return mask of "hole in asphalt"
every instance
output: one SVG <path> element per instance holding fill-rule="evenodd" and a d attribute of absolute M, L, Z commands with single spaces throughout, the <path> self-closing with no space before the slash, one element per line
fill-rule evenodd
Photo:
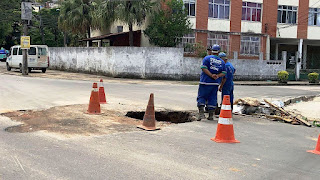
<path fill-rule="evenodd" d="M 157 121 L 162 121 L 174 123 L 180 123 L 191 122 L 195 120 L 195 117 L 193 113 L 192 112 L 182 111 L 158 111 L 160 112 L 155 112 L 155 116 Z M 141 120 L 143 120 L 143 119 L 145 112 L 143 111 L 130 111 L 128 112 L 127 112 L 126 116 L 129 117 Z"/>

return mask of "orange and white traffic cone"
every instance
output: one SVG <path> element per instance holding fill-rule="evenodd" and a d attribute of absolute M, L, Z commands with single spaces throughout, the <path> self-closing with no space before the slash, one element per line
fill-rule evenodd
<path fill-rule="evenodd" d="M 104 80 L 100 79 L 99 92 L 99 98 L 100 104 L 105 104 L 108 102 L 106 100 L 104 88 L 103 81 Z"/>
<path fill-rule="evenodd" d="M 234 131 L 233 127 L 232 114 L 231 110 L 230 97 L 229 95 L 225 95 L 223 98 L 223 102 L 221 108 L 217 129 L 215 138 L 212 138 L 210 139 L 218 143 L 238 143 L 240 142 L 236 140 L 234 136 Z"/>
<path fill-rule="evenodd" d="M 319 135 L 316 147 L 314 150 L 308 150 L 307 152 L 313 153 L 319 155 L 320 155 L 320 133 Z"/>
<path fill-rule="evenodd" d="M 91 93 L 89 105 L 87 112 L 87 113 L 92 114 L 100 114 L 101 112 L 99 100 L 99 94 L 98 90 L 97 83 L 93 83 L 93 89 Z"/>
<path fill-rule="evenodd" d="M 161 128 L 156 128 L 155 112 L 154 107 L 154 94 L 152 93 L 151 92 L 148 104 L 146 110 L 145 115 L 144 113 L 143 124 L 140 126 L 137 127 L 140 128 L 144 130 L 151 131 L 155 130 L 159 130 Z"/>

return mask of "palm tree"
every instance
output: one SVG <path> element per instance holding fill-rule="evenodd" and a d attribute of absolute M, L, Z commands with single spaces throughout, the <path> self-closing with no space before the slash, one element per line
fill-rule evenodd
<path fill-rule="evenodd" d="M 93 6 L 90 0 L 67 0 L 62 2 L 60 10 L 59 22 L 59 26 L 64 32 L 69 31 L 70 31 L 74 33 L 87 33 L 87 37 L 90 38 L 91 30 L 90 30 L 92 23 L 92 19 L 91 12 L 93 8 Z"/>
<path fill-rule="evenodd" d="M 96 0 L 92 3 L 93 5 L 93 9 L 90 14 L 92 18 L 92 24 L 91 24 L 93 28 L 97 28 L 101 30 L 103 30 L 109 28 L 114 21 L 116 17 L 116 9 L 119 4 L 118 2 L 107 0 Z"/>
<path fill-rule="evenodd" d="M 129 0 L 125 1 L 121 1 L 121 2 L 118 7 L 117 12 L 118 19 L 128 24 L 129 28 L 129 45 L 133 47 L 133 25 L 136 24 L 139 26 L 142 25 L 145 20 L 147 15 L 151 13 L 152 13 L 153 10 L 158 1 L 151 2 L 153 1 L 151 0 L 138 0 L 140 1 L 132 0 Z"/>
<path fill-rule="evenodd" d="M 60 13 L 58 19 L 58 27 L 63 31 L 64 37 L 64 46 L 67 47 L 67 38 L 68 32 L 72 31 L 69 28 L 68 14 L 71 10 L 72 11 L 73 6 L 72 8 L 73 3 L 70 1 L 63 1 L 60 8 Z"/>

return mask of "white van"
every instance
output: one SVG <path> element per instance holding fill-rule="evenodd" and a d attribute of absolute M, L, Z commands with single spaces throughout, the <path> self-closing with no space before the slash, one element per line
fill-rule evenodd
<path fill-rule="evenodd" d="M 28 52 L 28 71 L 31 72 L 31 70 L 42 70 L 43 73 L 45 73 L 47 68 L 49 67 L 48 46 L 44 45 L 31 45 L 27 52 Z M 12 67 L 13 68 L 20 69 L 20 73 L 22 70 L 22 63 L 23 59 L 22 50 L 20 45 L 17 45 L 10 48 L 10 54 L 6 61 L 7 70 L 10 71 Z"/>

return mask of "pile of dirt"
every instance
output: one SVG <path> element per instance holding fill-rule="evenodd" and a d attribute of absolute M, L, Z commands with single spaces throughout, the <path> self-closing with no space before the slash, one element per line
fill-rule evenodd
<path fill-rule="evenodd" d="M 127 117 L 121 112 L 107 109 L 106 106 L 101 106 L 101 115 L 90 115 L 85 113 L 88 107 L 87 105 L 71 105 L 67 106 L 54 107 L 46 110 L 35 111 L 31 110 L 25 111 L 17 111 L 0 114 L 10 118 L 15 121 L 21 122 L 23 124 L 6 128 L 6 131 L 11 132 L 33 132 L 43 130 L 50 132 L 65 134 L 84 135 L 97 135 L 114 133 L 118 132 L 122 132 L 137 131 L 137 125 L 142 125 L 142 120 Z M 162 127 L 166 126 L 171 123 L 165 122 L 158 122 L 157 126 Z"/>

